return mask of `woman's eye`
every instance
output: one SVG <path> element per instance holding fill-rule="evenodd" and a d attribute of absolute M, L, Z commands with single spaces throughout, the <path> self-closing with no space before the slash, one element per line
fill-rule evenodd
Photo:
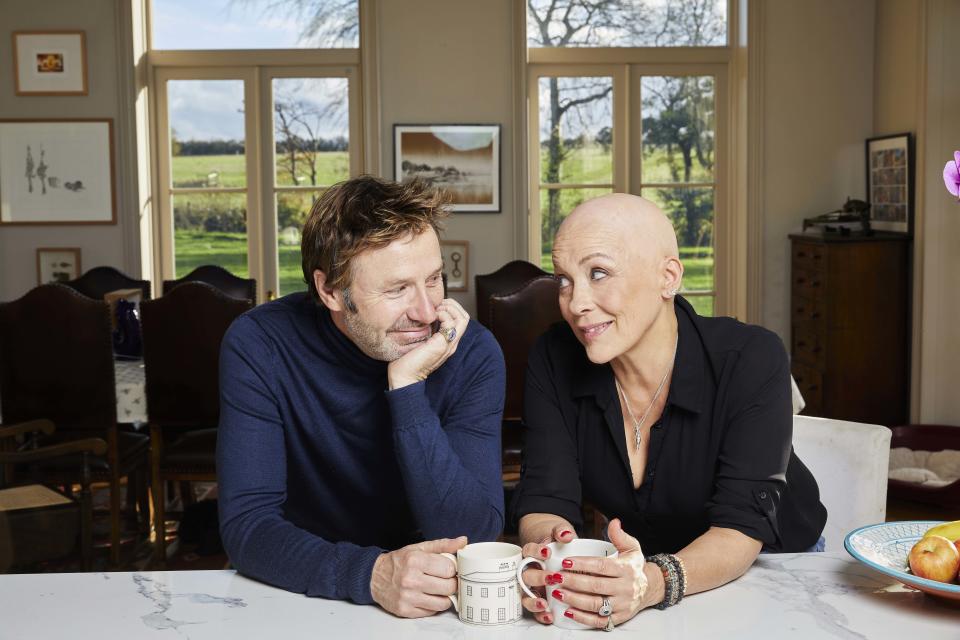
<path fill-rule="evenodd" d="M 558 282 L 560 287 L 563 288 L 569 286 L 570 283 L 568 279 L 564 276 L 557 276 L 556 278 Z"/>
<path fill-rule="evenodd" d="M 591 269 L 590 275 L 592 280 L 598 280 L 606 277 L 607 273 L 601 269 Z"/>

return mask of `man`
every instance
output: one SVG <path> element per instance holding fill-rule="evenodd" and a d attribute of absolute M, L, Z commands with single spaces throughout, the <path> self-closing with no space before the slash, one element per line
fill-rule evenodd
<path fill-rule="evenodd" d="M 443 299 L 442 264 L 437 232 L 445 212 L 438 196 L 419 182 L 402 185 L 365 176 L 334 185 L 316 202 L 305 225 L 302 240 L 302 267 L 309 289 L 260 306 L 238 319 L 226 334 L 221 351 L 221 416 L 218 441 L 221 533 L 232 563 L 245 575 L 306 595 L 373 603 L 403 618 L 427 616 L 448 608 L 456 586 L 454 565 L 439 553 L 454 553 L 469 541 L 493 540 L 501 532 L 504 518 L 500 463 L 500 430 L 505 384 L 503 357 L 493 337 L 451 299 Z"/>

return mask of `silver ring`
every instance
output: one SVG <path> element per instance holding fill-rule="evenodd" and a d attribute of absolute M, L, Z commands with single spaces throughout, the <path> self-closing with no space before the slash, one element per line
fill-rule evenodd
<path fill-rule="evenodd" d="M 615 626 L 611 616 L 609 617 L 608 617 L 606 626 L 603 629 L 604 631 L 609 632 L 614 630 Z"/>
<path fill-rule="evenodd" d="M 602 599 L 602 603 L 598 611 L 598 615 L 602 617 L 611 616 L 613 609 L 609 601 L 608 597 L 604 596 Z"/>
<path fill-rule="evenodd" d="M 452 342 L 455 338 L 457 334 L 456 327 L 451 327 L 445 328 L 441 327 L 438 332 L 444 336 L 448 343 Z"/>

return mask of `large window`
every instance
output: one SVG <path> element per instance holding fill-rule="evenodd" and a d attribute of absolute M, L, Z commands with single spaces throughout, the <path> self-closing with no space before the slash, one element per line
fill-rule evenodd
<path fill-rule="evenodd" d="M 300 233 L 313 202 L 328 186 L 361 172 L 359 65 L 357 0 L 218 0 L 199 4 L 182 0 L 153 0 L 153 49 L 150 53 L 156 109 L 160 267 L 162 279 L 181 277 L 200 264 L 217 264 L 240 276 L 255 278 L 264 299 L 305 289 L 300 263 Z M 329 48 L 308 48 L 320 44 Z"/>
<path fill-rule="evenodd" d="M 683 291 L 701 314 L 712 315 L 720 310 L 716 273 L 730 261 L 716 241 L 715 227 L 725 224 L 729 188 L 725 181 L 729 174 L 722 162 L 727 133 L 729 61 L 726 0 L 527 0 L 527 32 L 529 51 L 531 218 L 530 259 L 551 271 L 552 239 L 565 216 L 583 200 L 610 192 L 625 192 L 643 196 L 658 204 L 674 224 L 685 269 Z"/>

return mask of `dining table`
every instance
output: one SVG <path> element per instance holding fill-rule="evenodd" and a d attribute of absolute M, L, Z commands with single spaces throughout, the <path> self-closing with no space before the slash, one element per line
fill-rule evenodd
<path fill-rule="evenodd" d="M 452 638 L 468 640 L 577 639 L 594 637 L 602 631 L 567 630 L 539 624 L 527 613 L 518 623 L 502 626 L 476 626 L 462 623 L 451 609 L 428 618 L 400 619 L 375 606 L 364 606 L 292 593 L 246 578 L 231 570 L 0 575 L 0 640 L 32 639 L 174 638 L 178 640 L 257 639 L 389 638 L 399 640 Z M 728 585 L 685 598 L 677 605 L 664 610 L 648 609 L 613 629 L 614 637 L 654 640 L 750 639 L 932 640 L 960 638 L 960 610 L 955 602 L 941 600 L 911 589 L 839 552 L 760 555 L 746 574 Z"/>

